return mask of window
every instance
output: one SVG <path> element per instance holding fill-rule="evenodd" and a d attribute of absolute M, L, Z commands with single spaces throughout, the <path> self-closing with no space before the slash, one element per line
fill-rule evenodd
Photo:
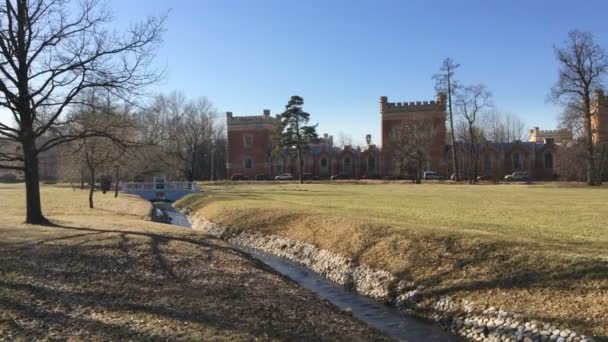
<path fill-rule="evenodd" d="M 522 170 L 522 161 L 521 154 L 517 152 L 513 154 L 513 169 L 516 170 Z"/>
<path fill-rule="evenodd" d="M 368 172 L 372 172 L 375 171 L 375 158 L 373 157 L 369 157 L 368 160 Z"/>
<path fill-rule="evenodd" d="M 492 159 L 490 154 L 485 154 L 484 157 L 484 170 L 487 174 L 488 173 L 492 170 Z"/>
<path fill-rule="evenodd" d="M 327 160 L 326 158 L 322 158 L 321 161 L 321 166 L 323 167 L 327 167 Z"/>
<path fill-rule="evenodd" d="M 247 169 L 252 169 L 253 167 L 253 162 L 251 158 L 246 158 L 244 161 L 244 167 Z"/>
<path fill-rule="evenodd" d="M 252 135 L 244 135 L 243 138 L 244 147 L 251 147 L 253 144 L 253 139 Z"/>
<path fill-rule="evenodd" d="M 550 169 L 554 168 L 553 167 L 553 157 L 551 152 L 546 152 L 544 155 L 544 162 L 545 168 Z"/>
<path fill-rule="evenodd" d="M 344 173 L 348 173 L 347 174 L 351 173 L 351 161 L 349 157 L 345 158 L 343 164 L 344 162 Z"/>

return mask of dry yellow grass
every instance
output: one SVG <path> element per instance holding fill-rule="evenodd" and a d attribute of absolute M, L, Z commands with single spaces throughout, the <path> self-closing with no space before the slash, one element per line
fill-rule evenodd
<path fill-rule="evenodd" d="M 608 188 L 506 185 L 471 186 L 466 185 L 354 184 L 259 184 L 205 184 L 206 193 L 185 198 L 179 205 L 192 207 L 216 222 L 238 229 L 246 229 L 285 236 L 317 245 L 377 268 L 385 269 L 426 286 L 427 299 L 446 294 L 515 312 L 521 312 L 546 321 L 554 321 L 596 336 L 608 336 Z"/>
<path fill-rule="evenodd" d="M 136 197 L 122 194 L 116 199 L 111 195 L 96 194 L 96 210 L 88 209 L 87 192 L 52 186 L 42 187 L 43 210 L 55 226 L 43 227 L 22 224 L 24 217 L 23 185 L 0 186 L 0 340 L 13 341 L 52 340 L 123 341 L 238 341 L 303 340 L 384 341 L 388 339 L 268 269 L 254 259 L 222 242 L 189 229 L 143 221 L 150 208 L 150 203 Z"/>

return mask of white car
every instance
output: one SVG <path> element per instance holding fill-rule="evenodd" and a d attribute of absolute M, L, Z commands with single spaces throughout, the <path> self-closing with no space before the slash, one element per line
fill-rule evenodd
<path fill-rule="evenodd" d="M 293 180 L 293 176 L 289 173 L 285 173 L 280 175 L 275 176 L 275 180 Z"/>
<path fill-rule="evenodd" d="M 505 176 L 504 179 L 508 181 L 527 181 L 529 178 L 528 172 L 515 172 L 513 173 Z"/>

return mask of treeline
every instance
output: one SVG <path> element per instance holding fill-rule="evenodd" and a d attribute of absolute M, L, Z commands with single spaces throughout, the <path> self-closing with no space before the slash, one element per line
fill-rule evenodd
<path fill-rule="evenodd" d="M 66 142 L 57 147 L 58 169 L 58 179 L 83 188 L 87 185 L 91 190 L 91 207 L 94 185 L 104 180 L 112 182 L 121 181 L 141 181 L 153 176 L 164 175 L 171 179 L 200 180 L 225 179 L 226 152 L 225 147 L 225 128 L 212 103 L 206 98 L 189 99 L 182 93 L 159 94 L 143 105 L 136 105 L 107 92 L 90 90 L 83 94 L 75 107 L 71 111 L 65 125 L 55 127 L 42 138 L 43 145 L 69 136 L 74 132 L 90 132 L 85 137 Z"/>

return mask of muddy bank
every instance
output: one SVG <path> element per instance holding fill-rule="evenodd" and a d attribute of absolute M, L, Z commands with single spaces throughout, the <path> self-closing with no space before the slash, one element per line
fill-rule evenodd
<path fill-rule="evenodd" d="M 412 282 L 401 279 L 386 271 L 372 269 L 364 265 L 356 264 L 350 259 L 316 247 L 312 245 L 274 235 L 264 235 L 253 232 L 238 232 L 211 222 L 200 215 L 196 214 L 190 216 L 192 227 L 240 246 L 252 248 L 296 262 L 333 281 L 358 293 L 388 304 L 405 311 L 436 322 L 443 326 L 446 330 L 475 341 L 592 341 L 592 339 L 567 329 L 555 326 L 549 323 L 535 321 L 516 313 L 507 312 L 494 308 L 484 308 L 467 301 L 456 301 L 446 296 L 429 301 L 427 297 L 424 302 L 419 300 L 424 289 Z"/>

